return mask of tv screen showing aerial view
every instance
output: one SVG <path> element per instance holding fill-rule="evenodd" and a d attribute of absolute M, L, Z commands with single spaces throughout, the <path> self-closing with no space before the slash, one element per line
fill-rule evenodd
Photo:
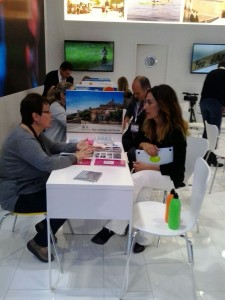
<path fill-rule="evenodd" d="M 71 62 L 73 66 L 73 71 L 87 71 L 108 72 L 113 72 L 114 66 L 114 42 L 108 42 L 76 41 L 65 41 L 64 45 L 65 55 L 65 60 Z"/>

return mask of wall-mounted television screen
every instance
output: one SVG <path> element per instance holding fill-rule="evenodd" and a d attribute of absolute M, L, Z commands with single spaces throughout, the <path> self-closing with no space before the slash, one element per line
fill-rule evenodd
<path fill-rule="evenodd" d="M 194 42 L 192 51 L 191 68 L 191 73 L 198 74 L 206 74 L 215 69 L 218 67 L 218 63 L 225 59 L 225 44 L 211 44 L 195 43 Z"/>
<path fill-rule="evenodd" d="M 64 40 L 64 52 L 65 60 L 71 62 L 73 65 L 73 71 L 86 71 L 91 72 L 89 71 L 100 72 L 113 72 L 114 68 L 114 42 L 110 41 L 84 41 L 68 40 Z"/>

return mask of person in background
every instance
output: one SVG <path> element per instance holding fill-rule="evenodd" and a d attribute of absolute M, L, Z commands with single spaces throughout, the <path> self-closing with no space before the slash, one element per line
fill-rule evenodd
<path fill-rule="evenodd" d="M 101 63 L 103 65 L 107 63 L 107 56 L 108 52 L 105 46 L 104 45 L 100 51 L 100 54 L 102 58 Z"/>
<path fill-rule="evenodd" d="M 155 157 L 158 153 L 159 148 L 169 147 L 173 147 L 173 162 L 161 165 L 153 165 L 137 161 L 133 161 L 134 172 L 132 176 L 134 184 L 134 202 L 140 202 L 146 200 L 141 197 L 141 192 L 143 188 L 155 188 L 162 189 L 162 187 L 177 188 L 183 186 L 185 168 L 186 150 L 186 137 L 188 134 L 188 123 L 182 117 L 182 112 L 175 92 L 170 86 L 163 84 L 152 88 L 147 91 L 146 99 L 143 108 L 146 114 L 146 118 L 141 129 L 140 127 L 136 140 L 136 148 L 142 149 L 150 155 Z M 112 220 L 107 222 L 104 228 L 92 238 L 92 242 L 98 244 L 103 245 L 115 234 L 123 235 L 129 222 L 125 221 Z M 149 237 L 141 233 L 134 247 L 134 253 L 139 253 L 145 250 L 145 246 L 149 245 Z"/>
<path fill-rule="evenodd" d="M 134 80 L 132 84 L 133 95 L 130 103 L 127 108 L 126 113 L 124 117 L 123 124 L 123 132 L 127 125 L 129 125 L 128 128 L 122 137 L 122 142 L 125 153 L 132 149 L 135 145 L 135 139 L 140 127 L 141 127 L 145 118 L 145 113 L 143 108 L 143 104 L 146 96 L 147 90 L 151 87 L 150 82 L 148 78 L 144 76 L 137 76 Z"/>
<path fill-rule="evenodd" d="M 74 79 L 71 75 L 73 68 L 72 64 L 70 62 L 64 61 L 60 66 L 59 70 L 55 70 L 48 73 L 45 78 L 44 83 L 44 87 L 43 96 L 47 96 L 47 93 L 49 89 L 53 86 L 55 86 L 60 82 L 64 81 L 65 82 L 69 82 L 73 84 L 74 83 Z"/>
<path fill-rule="evenodd" d="M 118 78 L 117 85 L 118 86 L 117 90 L 119 91 L 123 91 L 124 93 L 124 108 L 127 108 L 131 101 L 132 96 L 132 92 L 130 91 L 128 81 L 126 77 L 122 76 L 123 77 Z"/>
<path fill-rule="evenodd" d="M 84 140 L 77 143 L 64 143 L 54 142 L 44 135 L 42 131 L 50 126 L 51 120 L 50 106 L 46 98 L 36 93 L 30 93 L 21 101 L 20 110 L 22 121 L 9 135 L 3 144 L 0 160 L 0 204 L 3 210 L 14 211 L 23 213 L 42 212 L 47 211 L 46 202 L 46 183 L 51 172 L 52 171 L 70 166 L 82 159 L 90 156 L 92 152 L 92 147 L 87 144 Z M 35 225 L 37 232 L 34 238 L 27 243 L 28 250 L 42 262 L 48 262 L 47 233 L 47 222 L 44 220 Z M 50 219 L 50 225 L 54 236 L 58 229 L 62 226 L 65 221 L 64 219 Z M 60 156 L 59 152 L 67 152 L 72 153 L 67 156 Z M 52 255 L 51 260 L 55 259 Z"/>
<path fill-rule="evenodd" d="M 202 90 L 201 94 L 200 105 L 203 121 L 207 121 L 209 124 L 216 125 L 220 131 L 221 124 L 222 120 L 223 108 L 225 105 L 225 61 L 222 61 L 218 64 L 218 68 L 208 73 L 205 79 Z M 207 161 L 210 166 L 217 166 L 217 159 L 215 153 L 211 152 Z M 204 127 L 203 138 L 207 138 L 206 129 Z M 222 168 L 223 164 L 220 164 L 218 166 Z"/>
<path fill-rule="evenodd" d="M 56 87 L 51 87 L 47 94 L 47 98 L 51 105 L 50 106 L 50 110 L 52 118 L 52 120 L 51 127 L 48 128 L 44 131 L 45 135 L 52 139 L 52 140 L 62 142 L 66 142 L 66 130 L 67 126 L 66 121 L 66 109 L 65 111 L 66 103 L 66 90 L 73 90 L 74 88 L 73 84 L 68 82 L 59 82 Z"/>

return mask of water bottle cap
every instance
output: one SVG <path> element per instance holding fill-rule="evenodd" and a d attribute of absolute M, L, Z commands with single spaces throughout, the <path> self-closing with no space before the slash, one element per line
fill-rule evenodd
<path fill-rule="evenodd" d="M 176 189 L 171 189 L 170 194 L 174 194 L 173 195 L 176 193 L 175 190 Z"/>
<path fill-rule="evenodd" d="M 178 192 L 177 194 L 175 191 L 174 196 L 175 199 L 179 199 L 179 197 Z"/>

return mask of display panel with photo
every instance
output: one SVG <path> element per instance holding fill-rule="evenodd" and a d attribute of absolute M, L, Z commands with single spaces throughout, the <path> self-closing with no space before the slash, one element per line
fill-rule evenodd
<path fill-rule="evenodd" d="M 80 132 L 103 133 L 122 133 L 122 119 L 123 107 L 124 93 L 117 91 L 95 91 L 75 90 L 71 91 L 69 89 L 66 93 L 66 103 L 67 125 L 67 132 Z"/>

